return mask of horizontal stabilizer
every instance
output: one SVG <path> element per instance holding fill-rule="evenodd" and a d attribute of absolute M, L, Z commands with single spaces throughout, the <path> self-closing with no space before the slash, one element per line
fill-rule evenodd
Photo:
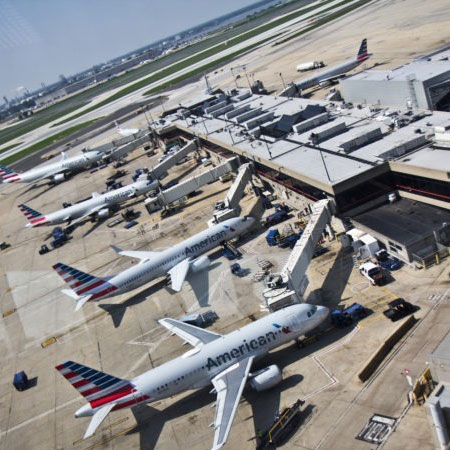
<path fill-rule="evenodd" d="M 72 289 L 62 289 L 61 292 L 70 297 L 78 301 L 79 297 Z"/>
<path fill-rule="evenodd" d="M 133 258 L 141 260 L 141 262 L 143 262 L 152 258 L 153 257 L 157 256 L 160 252 L 148 251 L 139 251 L 123 250 L 115 246 L 111 245 L 111 248 L 118 254 L 123 256 L 127 256 Z"/>
<path fill-rule="evenodd" d="M 76 306 L 75 311 L 79 311 L 85 303 L 91 299 L 92 295 L 85 295 L 87 296 L 83 296 L 78 299 L 77 302 Z"/>
<path fill-rule="evenodd" d="M 112 409 L 116 406 L 116 403 L 111 403 L 107 405 L 98 410 L 93 416 L 84 436 L 83 439 L 85 439 L 92 436 L 107 416 Z"/>

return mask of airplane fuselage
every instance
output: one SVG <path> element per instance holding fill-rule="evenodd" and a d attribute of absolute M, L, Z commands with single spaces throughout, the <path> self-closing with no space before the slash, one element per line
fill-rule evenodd
<path fill-rule="evenodd" d="M 106 208 L 123 202 L 136 195 L 142 195 L 156 189 L 158 185 L 158 182 L 138 181 L 138 182 L 131 184 L 107 193 L 97 196 L 95 196 L 85 201 L 75 204 L 71 206 L 45 215 L 45 220 L 37 223 L 36 225 L 50 225 L 59 224 L 69 220 L 75 220 L 87 214 L 93 209 L 102 205 Z M 33 226 L 33 224 L 29 224 L 26 226 Z"/>
<path fill-rule="evenodd" d="M 48 173 L 48 178 L 58 173 L 69 172 L 81 169 L 98 161 L 102 158 L 103 154 L 102 152 L 94 151 L 89 151 L 79 155 L 70 157 L 60 161 L 44 165 L 40 167 L 34 168 L 22 173 L 18 174 L 19 179 L 14 181 L 25 183 L 30 183 L 45 178 Z"/>
<path fill-rule="evenodd" d="M 271 350 L 299 337 L 315 328 L 325 319 L 328 313 L 328 308 L 304 304 L 299 304 L 285 308 L 260 319 L 244 327 L 219 338 L 199 348 L 194 348 L 177 358 L 142 374 L 131 380 L 131 384 L 135 387 L 135 392 L 117 401 L 114 409 L 129 407 L 142 402 L 152 402 L 169 397 L 190 389 L 198 389 L 209 385 L 215 376 L 242 360 L 253 356 L 257 358 L 261 357 Z M 88 416 L 94 414 L 104 403 L 98 406 L 93 402 L 86 405 L 76 413 L 76 417 Z"/>
<path fill-rule="evenodd" d="M 309 77 L 296 83 L 295 84 L 298 90 L 303 90 L 318 85 L 325 80 L 331 80 L 335 77 L 338 77 L 352 70 L 367 59 L 360 59 L 362 60 L 354 59 L 348 60 L 342 63 L 324 71 L 318 73 L 311 77 Z"/>
<path fill-rule="evenodd" d="M 241 225 L 246 222 L 240 222 L 243 218 L 230 219 L 236 223 L 235 226 L 227 226 L 222 223 L 209 228 L 166 250 L 159 253 L 147 260 L 120 273 L 107 281 L 111 284 L 119 289 L 101 298 L 113 296 L 135 289 L 155 279 L 166 275 L 168 271 L 184 259 L 188 258 L 192 260 L 216 247 L 222 243 L 230 240 L 240 235 L 247 227 Z"/>

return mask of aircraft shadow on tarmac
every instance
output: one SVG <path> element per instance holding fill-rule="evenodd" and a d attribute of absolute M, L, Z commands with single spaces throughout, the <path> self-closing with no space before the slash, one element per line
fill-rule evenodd
<path fill-rule="evenodd" d="M 122 303 L 114 304 L 99 304 L 98 306 L 111 315 L 115 329 L 120 326 L 126 311 L 126 309 L 147 300 L 151 301 L 150 296 L 162 288 L 167 287 L 167 289 L 170 293 L 174 293 L 167 285 L 167 281 L 165 278 L 144 289 L 126 300 Z M 204 307 L 209 305 L 209 270 L 216 268 L 222 263 L 216 262 L 210 265 L 207 269 L 195 274 L 189 275 L 186 281 L 190 284 L 198 301 L 200 306 Z"/>
<path fill-rule="evenodd" d="M 151 405 L 139 405 L 132 410 L 137 426 L 125 434 L 130 435 L 140 432 L 140 450 L 151 450 L 156 447 L 161 433 L 166 423 L 174 419 L 184 416 L 191 425 L 195 425 L 197 421 L 197 411 L 216 401 L 216 395 L 210 394 L 211 385 L 203 389 L 195 391 L 164 409 L 158 410 Z M 242 398 L 249 403 L 252 409 L 252 414 L 243 420 L 253 420 L 255 430 L 265 430 L 272 425 L 274 419 L 280 408 L 280 400 L 282 392 L 295 386 L 304 380 L 301 374 L 294 374 L 285 379 L 277 386 L 269 390 L 259 393 L 246 386 Z M 301 416 L 310 415 L 314 406 L 309 404 Z M 211 408 L 211 423 L 214 419 L 215 413 Z M 256 436 L 249 436 L 248 440 L 254 440 Z M 211 431 L 211 444 L 214 435 Z"/>

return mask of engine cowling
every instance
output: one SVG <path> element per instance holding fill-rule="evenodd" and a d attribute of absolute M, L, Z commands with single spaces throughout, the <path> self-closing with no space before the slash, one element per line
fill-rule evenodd
<path fill-rule="evenodd" d="M 58 183 L 64 181 L 66 179 L 66 175 L 64 173 L 58 174 L 57 174 L 52 177 L 54 183 Z"/>
<path fill-rule="evenodd" d="M 280 368 L 276 365 L 271 365 L 267 367 L 254 373 L 250 380 L 250 384 L 253 389 L 259 392 L 270 389 L 278 384 L 282 381 L 282 374 Z"/>
<path fill-rule="evenodd" d="M 204 255 L 195 259 L 191 264 L 190 268 L 194 273 L 205 269 L 209 266 L 211 262 L 208 256 Z"/>
<path fill-rule="evenodd" d="M 104 219 L 110 216 L 110 212 L 108 208 L 103 208 L 97 212 L 97 217 L 100 219 Z"/>

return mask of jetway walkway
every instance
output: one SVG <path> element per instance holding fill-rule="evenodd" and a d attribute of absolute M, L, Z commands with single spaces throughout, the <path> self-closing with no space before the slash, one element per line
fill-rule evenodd
<path fill-rule="evenodd" d="M 149 211 L 155 210 L 169 205 L 197 190 L 207 184 L 218 180 L 222 176 L 228 172 L 237 170 L 239 165 L 239 161 L 237 157 L 229 159 L 222 164 L 190 178 L 168 189 L 164 190 L 157 194 L 157 196 L 146 201 L 146 206 Z"/>
<path fill-rule="evenodd" d="M 229 190 L 225 198 L 224 202 L 226 207 L 233 209 L 239 208 L 239 203 L 242 197 L 247 184 L 251 180 L 252 174 L 251 165 L 252 164 L 249 163 L 242 165 L 239 169 L 238 175 Z"/>
<path fill-rule="evenodd" d="M 240 166 L 238 174 L 236 178 L 228 191 L 223 203 L 223 208 L 215 211 L 213 219 L 208 222 L 209 226 L 219 223 L 232 217 L 237 217 L 240 213 L 240 208 L 239 203 L 243 195 L 248 182 L 252 179 L 252 164 L 248 163 Z"/>
<path fill-rule="evenodd" d="M 191 140 L 184 146 L 179 150 L 172 155 L 169 156 L 161 162 L 149 170 L 150 175 L 153 180 L 160 179 L 164 177 L 168 170 L 185 157 L 191 152 L 197 149 L 197 144 L 195 140 Z"/>
<path fill-rule="evenodd" d="M 324 230 L 331 221 L 334 208 L 331 200 L 320 200 L 312 205 L 312 213 L 309 221 L 301 237 L 297 242 L 289 256 L 287 261 L 280 273 L 274 277 L 275 280 L 274 285 L 265 290 L 263 294 L 265 298 L 266 304 L 270 311 L 274 311 L 290 304 L 298 302 L 303 295 L 309 283 L 306 272 L 313 256 L 318 242 Z"/>
<path fill-rule="evenodd" d="M 130 152 L 134 150 L 144 144 L 151 141 L 151 135 L 148 130 L 144 129 L 133 135 L 127 136 L 121 138 L 99 146 L 93 147 L 89 147 L 89 151 L 97 151 L 104 152 L 108 156 L 109 156 L 113 159 L 119 159 L 125 156 Z"/>

